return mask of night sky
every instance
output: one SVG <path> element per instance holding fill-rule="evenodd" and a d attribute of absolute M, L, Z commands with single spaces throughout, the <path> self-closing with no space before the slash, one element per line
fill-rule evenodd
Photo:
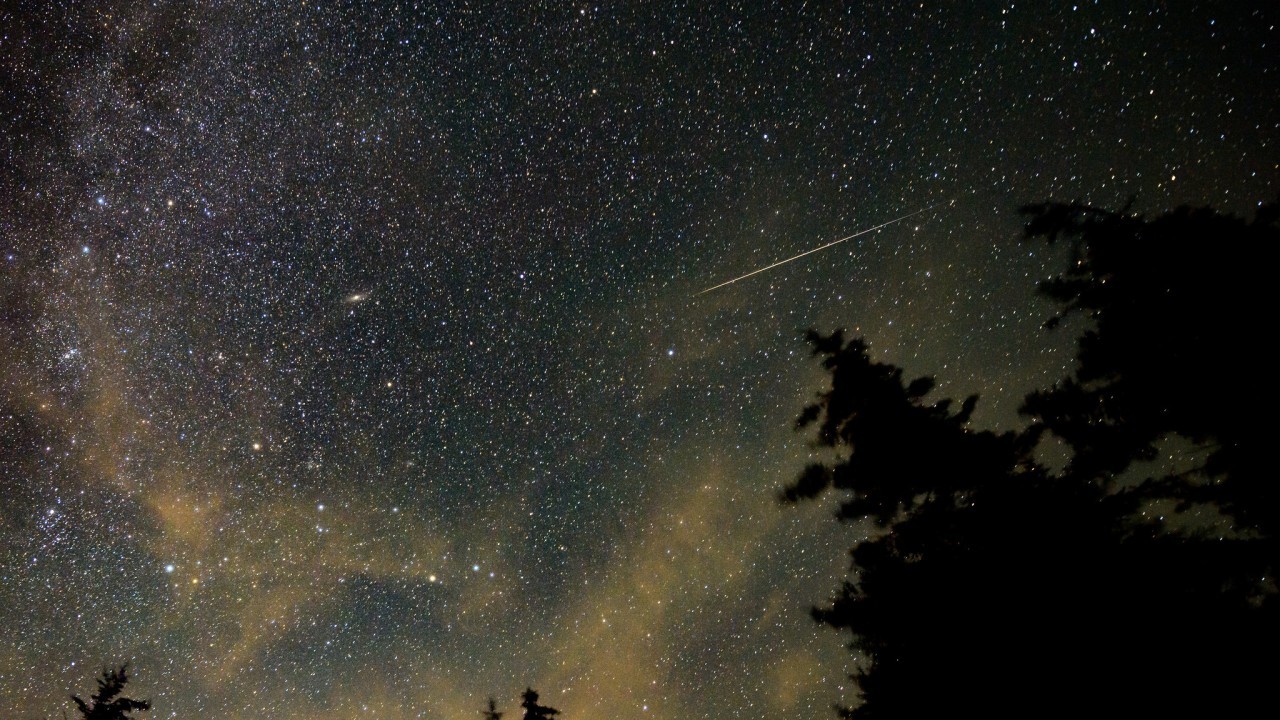
<path fill-rule="evenodd" d="M 807 610 L 834 594 L 862 528 L 832 519 L 833 501 L 781 507 L 775 495 L 815 453 L 791 422 L 825 380 L 800 336 L 805 327 L 863 333 L 878 357 L 940 379 L 939 395 L 982 394 L 975 425 L 1012 428 L 1022 393 L 1051 383 L 1071 366 L 1073 334 L 1041 331 L 1050 306 L 1034 297 L 1035 282 L 1063 266 L 1056 250 L 1020 243 L 1020 203 L 1075 200 L 1151 214 L 1189 203 L 1245 215 L 1280 193 L 1280 6 L 1273 2 L 430 3 L 426 2 L 16 2 L 0 8 L 0 715 L 22 719 L 59 716 L 107 663 L 132 662 L 131 695 L 153 700 L 152 718 L 475 719 L 490 694 L 515 718 L 518 693 L 530 684 L 567 719 L 831 718 L 831 703 L 854 700 L 847 638 L 812 621 Z M 696 298 L 701 289 L 931 205 L 911 218 Z"/>

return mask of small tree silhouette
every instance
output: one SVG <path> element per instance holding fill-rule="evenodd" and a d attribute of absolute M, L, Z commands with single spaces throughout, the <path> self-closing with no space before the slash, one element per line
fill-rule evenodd
<path fill-rule="evenodd" d="M 528 687 L 522 696 L 523 700 L 520 706 L 525 709 L 524 720 L 549 720 L 554 716 L 559 714 L 559 711 L 553 708 L 539 705 L 537 701 L 539 697 L 538 693 Z"/>
<path fill-rule="evenodd" d="M 500 720 L 504 713 L 496 711 L 496 704 L 494 698 L 490 697 L 488 700 L 488 709 L 481 712 L 485 720 Z"/>
<path fill-rule="evenodd" d="M 142 701 L 120 696 L 128 680 L 126 663 L 115 669 L 104 669 L 101 678 L 97 679 L 98 690 L 87 703 L 77 695 L 71 696 L 84 720 L 130 720 L 130 713 L 137 711 L 148 711 L 151 707 L 150 701 Z"/>

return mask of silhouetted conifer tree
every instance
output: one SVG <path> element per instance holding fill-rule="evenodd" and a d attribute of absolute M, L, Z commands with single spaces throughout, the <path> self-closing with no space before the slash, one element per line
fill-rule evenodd
<path fill-rule="evenodd" d="M 1262 255 L 1278 246 L 1274 212 L 1266 210 L 1251 225 L 1207 211 L 1181 210 L 1152 222 L 1077 206 L 1047 205 L 1029 208 L 1028 237 L 1071 237 L 1077 245 L 1070 270 L 1042 287 L 1067 313 L 1084 312 L 1091 321 L 1081 340 L 1076 372 L 1054 389 L 1029 396 L 1025 411 L 1035 422 L 1024 431 L 997 434 L 968 427 L 976 399 L 928 401 L 933 379 L 904 380 L 901 369 L 871 360 L 863 340 L 809 333 L 809 341 L 831 375 L 831 387 L 800 415 L 797 428 L 815 427 L 818 444 L 843 451 L 837 463 L 810 465 L 782 494 L 789 502 L 815 497 L 829 488 L 845 493 L 837 517 L 871 522 L 876 532 L 852 549 L 854 575 L 828 607 L 813 611 L 823 623 L 849 630 L 863 662 L 856 673 L 862 703 L 839 714 L 861 720 L 947 716 L 1228 717 L 1260 705 L 1276 670 L 1277 621 L 1274 582 L 1275 472 L 1262 451 L 1274 391 L 1258 363 L 1256 329 L 1246 323 L 1265 309 Z M 1206 461 L 1195 478 L 1165 476 L 1121 486 L 1119 476 L 1171 435 L 1199 447 Z M 1138 510 L 1157 497 L 1213 506 L 1236 524 L 1210 536 L 1150 525 Z M 1060 436 L 1072 450 L 1071 464 L 1063 473 L 1051 473 L 1032 458 L 1045 432 Z"/>
<path fill-rule="evenodd" d="M 547 720 L 560 713 L 556 709 L 538 704 L 539 694 L 530 688 L 523 693 L 521 707 L 525 709 L 524 720 Z"/>
<path fill-rule="evenodd" d="M 84 720 L 129 720 L 133 711 L 148 711 L 151 707 L 150 701 L 141 701 L 121 696 L 128 681 L 127 663 L 115 669 L 104 669 L 101 678 L 97 679 L 98 690 L 87 702 L 76 695 L 71 696 Z"/>
<path fill-rule="evenodd" d="M 481 713 L 485 720 L 500 720 L 504 713 L 496 711 L 496 702 L 491 696 L 488 700 L 488 708 Z"/>
<path fill-rule="evenodd" d="M 1272 256 L 1280 243 L 1280 205 L 1263 206 L 1251 223 L 1207 209 L 1182 208 L 1152 220 L 1079 205 L 1047 204 L 1022 208 L 1031 217 L 1025 235 L 1052 243 L 1062 238 L 1071 242 L 1072 261 L 1064 273 L 1041 284 L 1040 290 L 1062 308 L 1047 324 L 1053 327 L 1072 315 L 1084 315 L 1090 323 L 1079 340 L 1076 366 L 1072 374 L 1049 390 L 1030 395 L 1023 410 L 1069 444 L 1074 452 L 1069 472 L 1078 477 L 1112 479 L 1136 462 L 1155 458 L 1159 441 L 1175 436 L 1198 451 L 1203 462 L 1191 472 L 1162 477 L 1144 489 L 1150 494 L 1172 493 L 1187 503 L 1211 502 L 1236 520 L 1236 529 L 1275 539 L 1280 532 L 1280 487 L 1267 454 L 1278 396 L 1269 353 L 1264 352 L 1264 322 L 1272 307 Z"/>

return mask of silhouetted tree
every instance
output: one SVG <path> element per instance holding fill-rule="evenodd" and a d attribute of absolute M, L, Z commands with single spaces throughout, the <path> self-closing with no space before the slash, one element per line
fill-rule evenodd
<path fill-rule="evenodd" d="M 485 720 L 500 720 L 504 713 L 496 711 L 496 702 L 491 696 L 488 700 L 488 708 L 481 712 Z"/>
<path fill-rule="evenodd" d="M 97 680 L 98 690 L 87 702 L 76 695 L 71 696 L 84 720 L 129 720 L 133 711 L 148 711 L 151 707 L 150 701 L 141 701 L 121 696 L 128 681 L 127 663 L 115 669 L 104 669 L 101 677 Z"/>
<path fill-rule="evenodd" d="M 1051 389 L 1028 396 L 1024 411 L 1072 446 L 1071 475 L 1113 479 L 1137 461 L 1155 459 L 1159 441 L 1175 436 L 1197 450 L 1202 462 L 1195 472 L 1163 477 L 1145 489 L 1151 493 L 1172 492 L 1188 503 L 1210 502 L 1234 517 L 1236 529 L 1275 539 L 1280 528 L 1280 483 L 1274 482 L 1267 452 L 1272 422 L 1259 420 L 1259 414 L 1273 412 L 1278 399 L 1269 354 L 1263 351 L 1263 322 L 1271 307 L 1272 255 L 1280 244 L 1280 205 L 1263 206 L 1251 223 L 1207 209 L 1182 208 L 1152 220 L 1079 205 L 1049 204 L 1023 207 L 1031 219 L 1026 228 L 1027 239 L 1070 240 L 1073 260 L 1065 273 L 1041 284 L 1041 291 L 1062 308 L 1047 324 L 1054 326 L 1075 313 L 1090 321 L 1079 341 L 1076 366 L 1071 375 Z"/>
<path fill-rule="evenodd" d="M 871 360 L 863 340 L 808 334 L 831 377 L 831 387 L 800 415 L 797 428 L 815 427 L 817 444 L 843 451 L 837 463 L 810 465 L 782 494 L 791 503 L 834 489 L 844 493 L 838 518 L 870 521 L 876 532 L 852 549 L 854 575 L 830 605 L 813 613 L 822 622 L 850 631 L 863 661 L 856 673 L 862 704 L 838 712 L 859 720 L 950 715 L 994 717 L 1078 716 L 1235 716 L 1263 700 L 1264 678 L 1274 678 L 1275 594 L 1270 575 L 1273 507 L 1241 509 L 1240 503 L 1273 497 L 1254 484 L 1270 476 L 1249 444 L 1263 433 L 1219 406 L 1241 401 L 1211 397 L 1230 379 L 1199 377 L 1206 370 L 1235 373 L 1234 384 L 1258 382 L 1227 361 L 1203 359 L 1208 349 L 1161 352 L 1179 339 L 1153 337 L 1140 321 L 1150 313 L 1189 311 L 1202 291 L 1190 266 L 1201 263 L 1218 290 L 1230 283 L 1212 274 L 1251 252 L 1229 243 L 1275 248 L 1274 216 L 1263 213 L 1251 226 L 1205 211 L 1182 211 L 1152 223 L 1085 208 L 1052 205 L 1030 208 L 1029 237 L 1070 235 L 1079 243 L 1070 272 L 1043 285 L 1046 293 L 1064 304 L 1064 312 L 1087 311 L 1095 321 L 1082 338 L 1078 367 L 1071 380 L 1028 398 L 1026 412 L 1036 421 L 1024 431 L 997 434 L 968 427 L 976 399 L 927 401 L 933 379 L 904 380 L 901 369 Z M 1221 474 L 1222 481 L 1189 485 L 1165 476 L 1123 491 L 1116 478 L 1170 433 L 1205 445 L 1206 475 Z M 1158 493 L 1183 503 L 1210 502 L 1244 523 L 1209 538 L 1150 526 L 1137 511 Z M 1070 467 L 1056 475 L 1034 461 L 1033 452 L 1046 431 L 1062 436 L 1073 452 Z M 1140 263 L 1143 253 L 1174 252 L 1170 233 L 1196 227 L 1215 229 L 1184 239 L 1200 257 Z M 1135 237 L 1148 243 L 1121 250 L 1099 248 Z M 1173 314 L 1150 321 L 1160 327 L 1179 324 Z M 1242 352 L 1249 341 L 1234 337 L 1226 341 Z M 1194 416 L 1212 408 L 1221 422 Z M 1225 313 L 1222 297 L 1203 299 Z M 1166 311 L 1160 298 L 1181 298 Z"/>
<path fill-rule="evenodd" d="M 556 709 L 538 704 L 538 693 L 528 687 L 522 696 L 521 707 L 525 709 L 524 720 L 547 720 L 560 713 Z"/>

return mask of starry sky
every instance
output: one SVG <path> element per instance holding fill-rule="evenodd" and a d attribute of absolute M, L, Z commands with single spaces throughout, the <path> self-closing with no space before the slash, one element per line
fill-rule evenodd
<path fill-rule="evenodd" d="M 807 609 L 834 593 L 862 527 L 834 522 L 831 501 L 783 508 L 775 495 L 816 453 L 791 422 L 825 380 L 800 336 L 805 327 L 861 332 L 880 358 L 940 379 L 939 395 L 982 394 L 976 425 L 1012 428 L 1022 393 L 1051 383 L 1071 365 L 1072 336 L 1039 329 L 1049 310 L 1033 289 L 1064 260 L 1048 247 L 1019 244 L 1021 203 L 1076 200 L 1152 214 L 1190 203 L 1247 215 L 1280 192 L 1280 8 L 1273 2 L 470 2 L 17 0 L 0 7 L 0 612 L 0 716 L 52 718 L 108 663 L 132 662 L 134 696 L 153 699 L 152 718 L 474 719 L 490 694 L 515 718 L 518 693 L 530 684 L 567 719 L 831 718 L 831 703 L 853 700 L 847 638 L 813 623 Z M 925 207 L 913 217 L 702 296 L 701 289 Z"/>

